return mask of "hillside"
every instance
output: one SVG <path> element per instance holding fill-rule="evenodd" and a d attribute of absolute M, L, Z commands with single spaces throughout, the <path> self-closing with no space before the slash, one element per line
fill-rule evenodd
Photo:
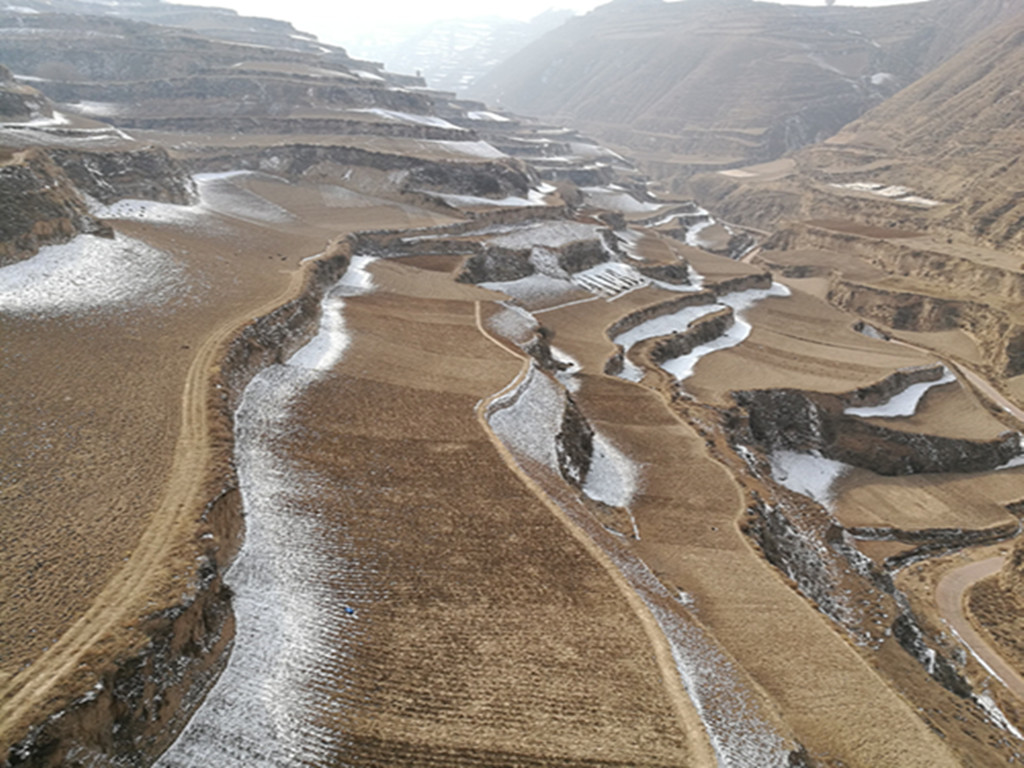
<path fill-rule="evenodd" d="M 823 143 L 799 156 L 800 169 L 814 178 L 848 182 L 876 180 L 879 160 L 885 159 L 885 178 L 897 179 L 930 197 L 950 203 L 941 220 L 948 226 L 979 236 L 989 243 L 1016 248 L 1024 246 L 1024 216 L 1019 193 L 1024 184 L 1024 170 L 1020 166 L 1020 117 L 1024 103 L 1018 87 L 1024 67 L 1024 12 L 988 33 L 952 59 Z"/>
<path fill-rule="evenodd" d="M 972 34 L 1013 13 L 1015 5 L 999 0 L 976 3 L 954 0 L 877 8 L 831 7 L 791 7 L 741 0 L 664 3 L 653 0 L 618 0 L 558 28 L 493 70 L 476 84 L 470 95 L 519 111 L 582 128 L 630 151 L 654 176 L 683 178 L 707 166 L 728 167 L 769 160 L 829 136 L 954 53 Z"/>

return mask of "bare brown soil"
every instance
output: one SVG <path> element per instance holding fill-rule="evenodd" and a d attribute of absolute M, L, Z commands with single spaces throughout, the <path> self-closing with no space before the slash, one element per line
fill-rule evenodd
<path fill-rule="evenodd" d="M 902 764 L 957 764 L 910 710 L 875 676 L 873 670 L 826 624 L 819 622 L 812 609 L 785 585 L 753 550 L 737 527 L 745 512 L 739 487 L 707 453 L 704 436 L 671 416 L 660 397 L 645 388 L 601 377 L 587 376 L 582 391 L 582 404 L 589 418 L 645 467 L 644 489 L 633 510 L 642 536 L 636 548 L 662 579 L 694 596 L 695 614 L 745 670 L 753 689 L 766 697 L 765 703 L 814 754 L 830 754 L 852 765 Z M 583 328 L 577 320 L 562 326 L 549 316 L 561 346 L 579 359 L 581 352 L 572 329 Z M 840 710 L 845 723 L 857 722 L 856 729 L 834 727 Z M 828 701 L 844 702 L 837 711 L 822 703 Z"/>
<path fill-rule="evenodd" d="M 194 229 L 121 222 L 117 228 L 174 254 L 189 269 L 189 293 L 173 306 L 102 313 L 79 319 L 3 319 L 4 394 L 14 421 L 3 437 L 3 453 L 13 458 L 25 483 L 4 488 L 5 549 L 14 566 L 0 582 L 0 647 L 4 648 L 0 684 L 1 737 L 6 744 L 67 696 L 88 690 L 105 664 L 141 642 L 140 619 L 175 602 L 187 589 L 194 569 L 198 516 L 215 490 L 221 437 L 212 432 L 207 410 L 212 382 L 227 343 L 240 327 L 294 296 L 303 283 L 300 260 L 321 251 L 328 236 L 368 226 L 405 226 L 438 221 L 434 214 L 381 204 L 346 217 L 326 209 L 304 210 L 300 193 L 297 210 L 310 216 L 290 227 L 270 227 L 215 216 Z M 273 185 L 279 203 L 291 204 L 287 185 Z"/>
<path fill-rule="evenodd" d="M 314 502 L 333 523 L 322 532 L 359 552 L 357 569 L 380 563 L 363 576 L 379 598 L 368 611 L 370 623 L 348 671 L 345 699 L 349 709 L 339 727 L 352 735 L 349 759 L 361 765 L 385 758 L 393 765 L 419 764 L 443 753 L 456 762 L 547 764 L 562 761 L 616 765 L 713 765 L 694 712 L 673 678 L 671 663 L 659 663 L 635 599 L 510 468 L 475 418 L 475 404 L 513 380 L 523 360 L 478 331 L 475 302 L 489 295 L 403 262 L 384 262 L 372 269 L 381 289 L 346 303 L 346 321 L 355 339 L 339 369 L 314 386 L 297 406 L 292 456 L 325 472 L 325 491 Z"/>

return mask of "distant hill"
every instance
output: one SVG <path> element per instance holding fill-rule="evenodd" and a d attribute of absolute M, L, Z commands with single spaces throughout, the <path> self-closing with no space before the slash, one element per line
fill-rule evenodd
<path fill-rule="evenodd" d="M 791 7 L 745 0 L 690 0 L 668 4 L 653 0 L 617 0 L 548 34 L 494 69 L 474 86 L 469 94 L 518 112 L 547 117 L 582 128 L 627 148 L 659 176 L 686 176 L 702 169 L 730 167 L 773 159 L 802 146 L 823 140 L 951 56 L 974 34 L 1012 15 L 1020 6 L 1007 0 L 945 0 L 881 8 Z"/>
<path fill-rule="evenodd" d="M 985 34 L 959 54 L 850 125 L 824 144 L 807 150 L 799 156 L 801 168 L 810 176 L 854 182 L 878 176 L 879 161 L 884 159 L 884 179 L 913 187 L 932 197 L 952 203 L 949 224 L 994 242 L 1024 242 L 1024 203 L 1019 194 L 1024 185 L 1024 168 L 1021 161 L 1021 117 L 1024 112 L 1024 98 L 1019 87 L 1024 74 L 1024 8 L 1021 14 Z"/>
<path fill-rule="evenodd" d="M 527 22 L 495 17 L 438 20 L 429 24 L 412 27 L 382 27 L 365 34 L 355 36 L 344 42 L 362 57 L 385 63 L 389 69 L 399 72 L 420 72 L 430 86 L 439 90 L 459 93 L 471 88 L 478 79 L 502 61 L 512 56 L 527 45 L 572 17 L 572 12 L 567 10 L 550 10 Z"/>

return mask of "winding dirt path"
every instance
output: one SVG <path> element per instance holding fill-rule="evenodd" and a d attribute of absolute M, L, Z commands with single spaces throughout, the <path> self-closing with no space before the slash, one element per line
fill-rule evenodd
<path fill-rule="evenodd" d="M 117 655 L 146 642 L 136 625 L 142 616 L 153 609 L 150 599 L 166 593 L 168 586 L 178 583 L 182 592 L 187 589 L 180 549 L 189 545 L 198 513 L 206 502 L 205 492 L 210 476 L 213 454 L 209 406 L 210 380 L 223 355 L 225 346 L 243 325 L 297 296 L 303 284 L 306 268 L 300 267 L 290 274 L 287 286 L 273 299 L 234 316 L 215 326 L 197 349 L 191 362 L 180 400 L 180 424 L 171 467 L 160 505 L 152 512 L 151 521 L 125 566 L 110 580 L 85 613 L 43 654 L 31 665 L 0 685 L 0 747 L 5 755 L 8 744 L 23 735 L 28 727 L 53 713 L 94 682 L 96 665 L 111 662 Z M 83 686 L 85 674 L 94 679 Z"/>
<path fill-rule="evenodd" d="M 690 735 L 694 751 L 691 756 L 695 761 L 688 764 L 691 768 L 713 767 L 718 765 L 703 723 L 679 678 L 679 673 L 668 642 L 659 625 L 641 598 L 600 546 L 584 531 L 580 529 L 519 464 L 505 445 L 491 429 L 486 416 L 487 410 L 494 401 L 519 385 L 530 370 L 531 360 L 527 355 L 504 344 L 487 331 L 482 321 L 481 302 L 475 303 L 475 323 L 478 331 L 488 340 L 522 362 L 522 368 L 510 384 L 498 392 L 480 401 L 476 410 L 478 422 L 491 443 L 509 469 L 558 520 L 608 574 L 640 622 L 649 640 L 667 693 L 676 711 L 679 720 L 686 733 Z"/>
<path fill-rule="evenodd" d="M 1004 562 L 1004 556 L 996 556 L 959 567 L 944 575 L 936 587 L 935 598 L 941 615 L 982 663 L 1019 699 L 1024 700 L 1024 677 L 1001 656 L 996 648 L 989 643 L 968 619 L 963 609 L 967 593 L 974 584 L 998 572 Z"/>

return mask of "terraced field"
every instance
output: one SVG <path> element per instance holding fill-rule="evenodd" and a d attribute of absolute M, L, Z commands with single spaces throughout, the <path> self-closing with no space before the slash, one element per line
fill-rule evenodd
<path fill-rule="evenodd" d="M 774 234 L 730 225 L 692 200 L 655 196 L 630 161 L 574 132 L 492 113 L 328 48 L 252 48 L 105 19 L 82 22 L 109 41 L 110 52 L 86 50 L 56 20 L 10 10 L 41 44 L 66 39 L 82 70 L 50 85 L 36 78 L 37 50 L 0 24 L 20 84 L 3 73 L 5 101 L 25 109 L 0 127 L 0 190 L 12 204 L 0 252 L 3 525 L 11 567 L 0 583 L 0 744 L 9 764 L 195 765 L 992 766 L 1022 761 L 1022 707 L 1011 676 L 991 672 L 992 653 L 1014 665 L 1023 461 L 1013 351 L 971 302 L 1013 282 L 1010 265 L 973 250 L 953 266 L 975 276 L 958 298 L 931 262 L 950 250 L 926 232 L 836 218 L 792 222 Z M 111 78 L 108 57 L 136 56 L 148 45 L 169 71 L 165 80 Z M 910 192 L 833 186 L 828 194 L 925 209 Z M 795 170 L 784 163 L 730 171 L 729 183 L 778 184 Z M 962 302 L 953 328 L 932 305 L 909 311 L 894 294 Z M 224 92 L 249 94 L 235 114 L 220 114 Z"/>

